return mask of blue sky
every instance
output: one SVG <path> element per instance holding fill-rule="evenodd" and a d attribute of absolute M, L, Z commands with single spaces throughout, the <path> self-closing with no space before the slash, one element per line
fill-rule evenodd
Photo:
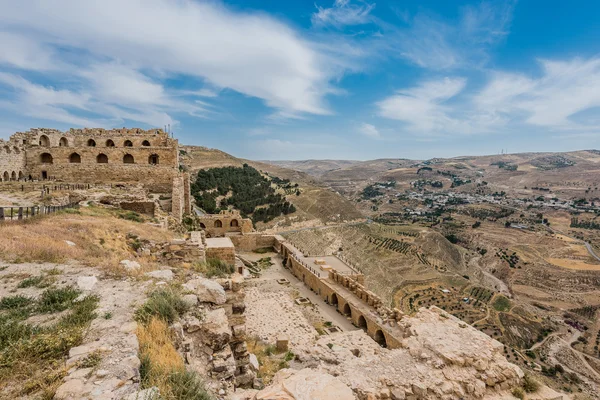
<path fill-rule="evenodd" d="M 389 157 L 417 159 L 527 151 L 565 151 L 600 147 L 600 2 L 591 1 L 567 2 L 561 0 L 495 1 L 408 0 L 382 1 L 336 0 L 259 0 L 251 1 L 129 0 L 80 1 L 74 0 L 0 0 L 0 138 L 33 127 L 161 127 L 169 123 L 180 142 L 218 148 L 237 156 L 254 159 L 368 159 Z"/>

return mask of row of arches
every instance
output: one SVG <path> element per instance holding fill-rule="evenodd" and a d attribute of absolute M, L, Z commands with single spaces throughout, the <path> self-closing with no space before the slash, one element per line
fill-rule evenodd
<path fill-rule="evenodd" d="M 217 228 L 222 228 L 223 226 L 223 222 L 220 220 L 216 220 L 214 223 L 214 227 Z M 231 219 L 229 226 L 232 227 L 237 227 L 239 226 L 239 222 L 235 219 L 233 219 L 232 221 Z"/>
<path fill-rule="evenodd" d="M 53 164 L 54 158 L 50 153 L 42 153 L 40 156 L 40 163 L 45 164 Z M 69 155 L 68 159 L 70 163 L 81 163 L 82 161 L 81 155 L 75 152 Z M 135 164 L 135 160 L 133 155 L 129 154 L 125 154 L 122 159 L 122 163 L 127 164 Z M 159 155 L 155 154 L 151 154 L 148 158 L 148 164 L 153 165 L 159 165 Z M 107 155 L 103 153 L 101 153 L 96 156 L 96 163 L 108 163 L 109 159 Z"/>
<path fill-rule="evenodd" d="M 336 293 L 333 293 L 329 300 L 330 304 L 336 307 L 337 311 L 341 313 L 345 316 L 351 319 L 355 325 L 363 330 L 368 333 L 369 330 L 367 320 L 362 314 L 359 314 L 357 319 L 355 320 L 353 311 L 351 307 L 348 302 L 343 302 L 343 305 L 340 310 L 340 302 Z M 373 338 L 379 345 L 383 347 L 387 347 L 387 341 L 385 335 L 381 329 L 376 329 Z"/>
<path fill-rule="evenodd" d="M 39 139 L 39 146 L 46 147 L 51 147 L 49 137 L 45 135 L 41 135 Z M 61 137 L 59 141 L 59 147 L 69 147 L 70 145 L 69 140 L 65 137 Z M 104 142 L 104 147 L 116 147 L 115 142 L 111 139 L 109 139 Z M 97 147 L 97 143 L 95 139 L 90 138 L 87 142 L 87 147 Z M 125 140 L 122 145 L 124 147 L 133 147 L 133 142 L 130 140 Z M 141 146 L 146 147 L 150 147 L 151 143 L 148 139 L 141 142 Z"/>
<path fill-rule="evenodd" d="M 8 171 L 4 171 L 4 172 L 0 177 L 0 181 L 3 182 L 15 181 L 24 179 L 24 175 L 20 170 L 19 172 L 13 171 L 10 174 Z"/>

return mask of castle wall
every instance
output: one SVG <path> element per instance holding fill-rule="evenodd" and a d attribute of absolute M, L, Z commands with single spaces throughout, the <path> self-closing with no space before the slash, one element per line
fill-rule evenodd
<path fill-rule="evenodd" d="M 23 177 L 37 180 L 52 179 L 81 183 L 141 183 L 151 191 L 167 193 L 171 191 L 173 177 L 178 174 L 179 164 L 178 142 L 160 129 L 155 129 L 146 131 L 141 129 L 72 129 L 66 132 L 42 128 L 14 134 L 9 141 L 14 146 L 20 146 L 20 153 L 0 151 L 0 175 L 6 169 L 11 175 L 13 168 L 17 175 L 21 171 Z"/>
<path fill-rule="evenodd" d="M 262 248 L 273 248 L 278 252 L 278 246 L 279 242 L 277 241 L 275 236 L 266 235 L 262 234 L 254 234 L 250 234 L 238 235 L 234 235 L 228 236 L 234 244 L 236 249 L 240 251 L 244 251 L 248 252 L 256 250 Z"/>
<path fill-rule="evenodd" d="M 25 175 L 25 152 L 22 147 L 15 141 L 8 141 L 0 140 L 0 182 L 13 181 L 23 179 Z"/>

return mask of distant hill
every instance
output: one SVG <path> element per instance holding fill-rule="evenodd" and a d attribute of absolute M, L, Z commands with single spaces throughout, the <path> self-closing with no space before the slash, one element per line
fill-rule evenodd
<path fill-rule="evenodd" d="M 289 180 L 299 184 L 300 195 L 292 194 L 285 197 L 296 207 L 297 211 L 287 216 L 278 218 L 266 224 L 260 222 L 256 228 L 263 230 L 275 227 L 283 229 L 307 226 L 311 226 L 357 220 L 364 217 L 352 203 L 323 184 L 319 179 L 301 171 L 261 162 L 237 158 L 220 150 L 197 146 L 181 146 L 180 162 L 192 173 L 192 180 L 196 177 L 198 170 L 218 167 L 233 166 L 241 166 L 246 163 L 267 175 Z"/>
<path fill-rule="evenodd" d="M 375 182 L 396 181 L 400 187 L 410 188 L 410 183 L 423 177 L 419 173 L 423 167 L 429 167 L 434 171 L 429 177 L 438 177 L 437 171 L 446 172 L 446 177 L 440 180 L 445 181 L 445 189 L 451 185 L 451 175 L 474 182 L 486 181 L 495 190 L 509 192 L 515 194 L 530 194 L 532 187 L 548 188 L 554 193 L 573 198 L 580 197 L 600 196 L 600 192 L 593 189 L 600 186 L 600 150 L 583 150 L 563 153 L 526 153 L 479 156 L 465 156 L 450 158 L 437 158 L 429 160 L 383 159 L 364 161 L 307 160 L 303 161 L 277 161 L 269 163 L 301 171 L 320 179 L 324 184 L 349 197 L 360 192 L 365 187 Z M 470 189 L 468 185 L 460 190 Z"/>

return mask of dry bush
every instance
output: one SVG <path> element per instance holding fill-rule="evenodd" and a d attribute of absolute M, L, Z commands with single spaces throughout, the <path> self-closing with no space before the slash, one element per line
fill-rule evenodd
<path fill-rule="evenodd" d="M 54 214 L 46 217 L 34 218 L 19 222 L 8 222 L 0 225 L 0 253 L 4 260 L 15 262 L 37 262 L 62 263 L 68 260 L 76 260 L 84 265 L 104 267 L 113 272 L 119 271 L 119 261 L 132 257 L 133 253 L 126 240 L 126 235 L 130 232 L 146 239 L 159 242 L 171 240 L 172 236 L 170 232 L 155 227 L 118 218 L 114 211 L 97 207 L 82 208 L 78 213 L 69 212 Z M 151 260 L 140 257 L 136 259 L 143 265 Z M 68 246 L 67 241 L 75 242 L 76 246 Z"/>

